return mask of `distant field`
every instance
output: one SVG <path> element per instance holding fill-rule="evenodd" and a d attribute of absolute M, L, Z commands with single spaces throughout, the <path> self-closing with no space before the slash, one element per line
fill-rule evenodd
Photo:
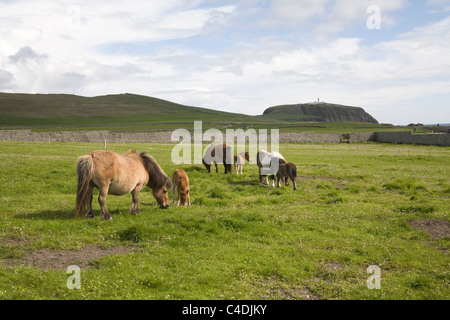
<path fill-rule="evenodd" d="M 376 131 L 391 132 L 411 131 L 404 127 L 397 127 L 389 125 L 379 125 L 359 123 L 304 123 L 300 124 L 272 123 L 263 122 L 259 123 L 249 122 L 222 122 L 209 120 L 211 121 L 202 121 L 202 128 L 205 130 L 212 128 L 218 129 L 223 131 L 227 129 L 240 129 L 248 130 L 250 127 L 256 130 L 265 129 L 278 129 L 281 133 L 296 132 L 337 133 L 374 132 Z M 145 123 L 126 123 L 112 124 L 111 122 L 101 125 L 97 120 L 90 125 L 85 123 L 66 125 L 61 124 L 57 125 L 38 125 L 34 124 L 28 125 L 13 126 L 9 125 L 5 126 L 0 126 L 0 130 L 17 129 L 30 129 L 35 132 L 75 131 L 101 131 L 124 132 L 168 131 L 172 131 L 182 128 L 193 132 L 194 128 L 194 121 L 198 121 L 201 119 L 193 119 L 189 122 Z"/>
<path fill-rule="evenodd" d="M 75 220 L 76 160 L 78 156 L 103 148 L 103 144 L 0 142 L 0 182 L 2 189 L 0 200 L 0 299 L 307 299 L 450 299 L 449 253 L 450 195 L 450 147 L 394 146 L 385 144 L 319 145 L 281 144 L 281 152 L 298 167 L 298 191 L 294 193 L 291 186 L 275 189 L 259 184 L 257 166 L 246 164 L 243 176 L 224 175 L 222 166 L 219 173 L 207 174 L 202 165 L 183 165 L 191 181 L 192 207 L 160 210 L 148 189 L 141 193 L 141 213 L 135 217 L 128 214 L 132 196 L 108 197 L 107 205 L 113 217 L 112 221 L 101 221 L 98 204 L 94 198 L 95 219 Z M 156 144 L 109 144 L 109 150 L 125 153 L 130 148 L 150 152 L 170 176 L 176 167 L 170 159 L 172 145 Z M 81 266 L 81 290 L 69 290 L 66 285 L 69 276 L 65 270 L 70 265 Z M 367 267 L 377 265 L 381 271 L 381 289 L 368 290 L 366 283 L 368 278 Z"/>

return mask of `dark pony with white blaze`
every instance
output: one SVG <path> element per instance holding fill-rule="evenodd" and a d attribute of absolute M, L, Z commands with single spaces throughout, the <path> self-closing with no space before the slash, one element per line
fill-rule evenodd
<path fill-rule="evenodd" d="M 93 217 L 92 204 L 94 186 L 99 189 L 99 195 L 98 200 L 102 213 L 103 219 L 111 220 L 111 217 L 106 207 L 106 199 L 107 195 L 124 195 L 131 192 L 132 198 L 132 204 L 130 208 L 130 214 L 135 214 L 139 213 L 138 202 L 138 194 L 145 185 L 151 188 L 154 197 L 157 201 L 161 209 L 165 209 L 169 207 L 169 202 L 167 191 L 171 189 L 172 183 L 170 179 L 152 157 L 144 152 L 137 153 L 134 149 L 123 155 L 108 151 L 100 150 L 78 158 L 77 165 L 78 182 L 76 202 L 75 217 L 79 218 L 84 217 Z"/>

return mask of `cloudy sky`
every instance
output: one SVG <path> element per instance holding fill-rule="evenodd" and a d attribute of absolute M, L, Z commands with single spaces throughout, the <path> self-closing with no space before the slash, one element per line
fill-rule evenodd
<path fill-rule="evenodd" d="M 399 124 L 418 123 L 450 123 L 450 0 L 192 0 L 66 1 L 0 0 L 0 92 L 49 93 L 65 93 L 89 96 L 123 93 L 133 93 L 156 97 L 183 104 L 249 114 L 261 114 L 267 107 L 283 104 L 305 103 L 317 100 L 362 107 L 381 122 Z"/>

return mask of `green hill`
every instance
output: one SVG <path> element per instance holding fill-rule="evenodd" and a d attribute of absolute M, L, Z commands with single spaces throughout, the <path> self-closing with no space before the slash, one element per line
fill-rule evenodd
<path fill-rule="evenodd" d="M 359 108 L 327 104 L 310 104 L 272 107 L 266 110 L 262 116 L 252 116 L 183 105 L 160 99 L 140 95 L 128 94 L 122 94 L 93 97 L 86 97 L 64 94 L 30 94 L 0 93 L 0 129 L 31 129 L 36 131 L 85 130 L 131 131 L 172 130 L 179 128 L 193 129 L 195 121 L 203 121 L 203 128 L 232 129 L 243 128 L 265 129 L 278 128 L 282 132 L 308 132 L 340 133 L 383 130 L 389 129 L 398 130 L 392 126 L 379 125 L 376 120 Z"/>
<path fill-rule="evenodd" d="M 308 103 L 306 104 L 287 105 L 271 107 L 264 111 L 263 118 L 265 119 L 289 121 L 331 122 L 357 122 L 378 124 L 378 121 L 361 108 L 325 103 Z"/>
<path fill-rule="evenodd" d="M 118 125 L 146 123 L 191 122 L 195 120 L 222 122 L 253 120 L 251 116 L 224 112 L 178 104 L 156 98 L 131 94 L 110 95 L 94 97 L 83 97 L 74 95 L 56 94 L 16 94 L 0 93 L 0 125 L 20 125 L 24 126 L 31 125 Z"/>

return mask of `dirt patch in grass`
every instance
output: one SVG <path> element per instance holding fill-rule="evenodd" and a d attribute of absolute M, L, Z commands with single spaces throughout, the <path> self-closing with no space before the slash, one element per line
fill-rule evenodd
<path fill-rule="evenodd" d="M 415 220 L 410 222 L 410 225 L 415 228 L 419 229 L 426 232 L 431 235 L 434 239 L 439 240 L 450 236 L 450 223 L 449 221 L 434 219 L 426 219 L 422 220 Z"/>
<path fill-rule="evenodd" d="M 253 284 L 258 287 L 261 292 L 265 292 L 262 294 L 262 298 L 266 299 L 283 300 L 318 300 L 322 299 L 322 296 L 311 291 L 309 287 L 301 286 L 296 286 L 291 284 L 285 283 L 280 279 L 275 276 L 275 277 L 264 278 L 258 281 L 255 281 Z"/>
<path fill-rule="evenodd" d="M 305 288 L 296 289 L 292 290 L 280 290 L 280 299 L 283 300 L 321 300 L 321 296 L 317 294 L 312 293 L 309 289 L 309 288 L 305 287 Z"/>
<path fill-rule="evenodd" d="M 26 265 L 36 267 L 45 270 L 64 270 L 71 265 L 76 265 L 81 268 L 86 268 L 90 266 L 92 261 L 107 256 L 125 254 L 131 252 L 136 248 L 131 246 L 121 247 L 114 247 L 103 249 L 99 246 L 91 245 L 87 245 L 82 249 L 77 251 L 71 250 L 54 250 L 42 249 L 37 251 L 33 251 L 29 253 L 24 257 L 20 259 L 11 259 L 6 262 L 7 265 Z"/>
<path fill-rule="evenodd" d="M 12 238 L 8 239 L 1 239 L 0 241 L 0 245 L 5 246 L 22 246 L 28 244 L 33 239 Z"/>
<path fill-rule="evenodd" d="M 325 264 L 320 264 L 322 268 L 325 268 L 325 270 L 334 271 L 339 271 L 347 269 L 347 267 L 343 264 L 337 261 L 332 261 Z"/>

